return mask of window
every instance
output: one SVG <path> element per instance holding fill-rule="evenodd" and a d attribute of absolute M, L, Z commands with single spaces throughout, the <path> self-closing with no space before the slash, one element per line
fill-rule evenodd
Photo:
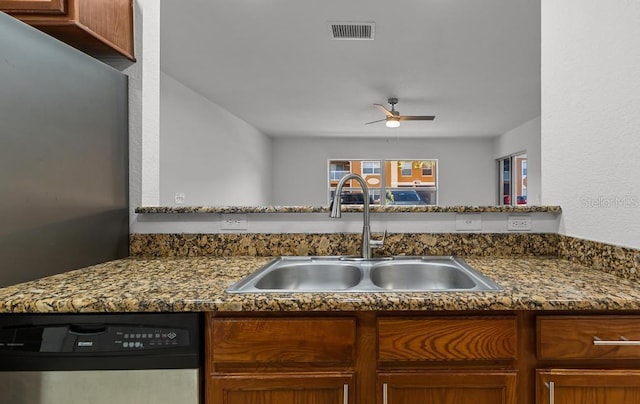
<path fill-rule="evenodd" d="M 402 161 L 401 163 L 400 161 L 401 169 L 401 176 L 410 177 L 412 176 L 412 162 L 410 161 Z"/>
<path fill-rule="evenodd" d="M 349 167 L 349 163 L 341 162 L 337 162 L 335 163 L 331 163 L 330 166 L 330 181 L 338 181 L 343 177 L 350 172 Z"/>
<path fill-rule="evenodd" d="M 372 174 L 380 174 L 381 170 L 381 166 L 380 161 L 363 161 L 362 164 L 362 173 L 363 175 Z"/>
<path fill-rule="evenodd" d="M 433 176 L 433 162 L 431 161 L 421 161 L 420 164 L 422 168 L 422 176 Z"/>
<path fill-rule="evenodd" d="M 504 205 L 527 205 L 527 157 L 526 153 L 520 153 L 498 159 L 499 185 L 499 204 Z"/>
<path fill-rule="evenodd" d="M 345 175 L 351 172 L 360 173 L 365 181 L 369 190 L 369 203 L 376 205 L 437 205 L 437 168 L 438 160 L 434 159 L 399 160 L 388 160 L 355 159 L 351 160 L 328 160 L 329 171 L 328 196 L 329 204 L 333 198 L 338 181 Z M 342 189 L 342 203 L 349 204 L 362 204 L 364 201 L 362 189 L 357 181 L 353 180 L 346 183 Z"/>

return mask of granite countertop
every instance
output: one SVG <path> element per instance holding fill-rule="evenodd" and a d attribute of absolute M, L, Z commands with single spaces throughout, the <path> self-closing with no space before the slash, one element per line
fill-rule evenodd
<path fill-rule="evenodd" d="M 159 206 L 155 207 L 139 207 L 135 209 L 135 213 L 142 214 L 177 214 L 210 213 L 222 213 L 226 214 L 241 213 L 329 213 L 330 209 L 325 206 L 167 206 Z M 418 205 L 404 206 L 400 205 L 390 206 L 370 205 L 370 211 L 377 213 L 397 213 L 401 212 L 416 213 L 505 213 L 529 213 L 538 212 L 561 213 L 561 206 L 450 206 Z M 362 212 L 363 205 L 342 205 L 342 212 Z"/>
<path fill-rule="evenodd" d="M 228 294 L 224 292 L 227 287 L 271 260 L 271 258 L 259 257 L 198 257 L 194 258 L 130 258 L 118 260 L 0 289 L 0 312 L 10 313 L 97 312 L 171 312 L 194 311 L 338 311 L 469 310 L 473 311 L 490 310 L 640 310 L 640 284 L 557 258 L 529 257 L 491 258 L 470 257 L 464 258 L 470 265 L 491 278 L 505 289 L 499 292 L 462 293 L 374 293 Z"/>

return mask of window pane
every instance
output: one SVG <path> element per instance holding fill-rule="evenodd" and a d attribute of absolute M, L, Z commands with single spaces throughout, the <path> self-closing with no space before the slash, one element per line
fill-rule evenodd
<path fill-rule="evenodd" d="M 395 205 L 437 205 L 437 165 L 438 161 L 433 159 L 422 159 L 420 160 L 389 160 L 384 162 L 385 170 L 385 196 L 384 200 L 386 204 Z"/>
<path fill-rule="evenodd" d="M 404 161 L 402 162 L 401 163 L 401 175 L 404 176 L 412 176 L 412 166 L 410 161 Z"/>
<path fill-rule="evenodd" d="M 365 174 L 380 174 L 380 161 L 363 161 L 362 164 L 362 173 Z"/>
<path fill-rule="evenodd" d="M 516 197 L 515 204 L 520 205 L 527 205 L 527 158 L 526 154 L 521 154 L 513 157 L 513 163 L 514 173 L 513 178 L 515 187 L 514 191 Z"/>
<path fill-rule="evenodd" d="M 498 159 L 499 175 L 499 187 L 500 191 L 499 200 L 499 204 L 510 205 L 527 205 L 527 156 L 525 152 L 521 154 L 515 155 Z"/>

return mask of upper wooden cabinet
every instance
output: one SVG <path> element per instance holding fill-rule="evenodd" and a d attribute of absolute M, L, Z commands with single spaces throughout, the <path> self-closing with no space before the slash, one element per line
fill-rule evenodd
<path fill-rule="evenodd" d="M 8 13 L 26 23 L 94 57 L 123 57 L 134 61 L 133 11 L 133 0 L 0 0 L 0 10 Z"/>
<path fill-rule="evenodd" d="M 0 0 L 0 9 L 6 12 L 25 13 L 57 14 L 62 14 L 65 12 L 66 0 Z"/>

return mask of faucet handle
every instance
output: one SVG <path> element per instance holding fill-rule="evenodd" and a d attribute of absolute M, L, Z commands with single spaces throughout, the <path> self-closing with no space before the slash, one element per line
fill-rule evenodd
<path fill-rule="evenodd" d="M 385 229 L 383 236 L 384 237 L 380 240 L 370 240 L 369 244 L 371 248 L 379 248 L 383 247 L 387 234 L 387 230 Z"/>

